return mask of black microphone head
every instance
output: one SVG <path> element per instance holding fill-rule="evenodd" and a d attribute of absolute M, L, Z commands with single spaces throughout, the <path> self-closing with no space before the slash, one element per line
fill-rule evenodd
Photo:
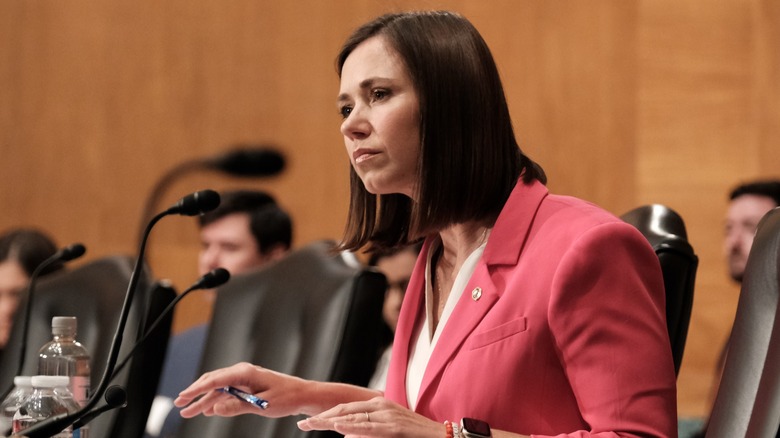
<path fill-rule="evenodd" d="M 127 401 L 127 393 L 125 389 L 121 386 L 113 385 L 108 387 L 104 396 L 107 405 L 113 408 L 122 406 L 126 405 Z"/>
<path fill-rule="evenodd" d="M 208 161 L 208 165 L 213 168 L 235 176 L 248 177 L 259 177 L 272 176 L 281 172 L 285 166 L 285 160 L 281 153 L 269 147 L 259 146 L 239 145 L 231 151 L 225 154 Z"/>
<path fill-rule="evenodd" d="M 85 246 L 80 243 L 74 243 L 60 250 L 60 254 L 59 260 L 64 261 L 70 261 L 78 258 L 85 254 L 86 250 Z"/>
<path fill-rule="evenodd" d="M 230 272 L 223 268 L 216 268 L 203 276 L 198 283 L 198 288 L 209 289 L 217 287 L 222 285 L 226 283 L 230 278 Z"/>
<path fill-rule="evenodd" d="M 189 216 L 194 216 L 214 210 L 220 205 L 220 195 L 215 191 L 207 189 L 190 194 L 182 198 L 173 206 L 167 212 L 178 214 Z"/>
<path fill-rule="evenodd" d="M 98 408 L 84 414 L 72 423 L 74 429 L 79 429 L 93 420 L 106 411 L 118 408 L 124 408 L 127 404 L 127 395 L 126 391 L 122 386 L 112 385 L 106 389 L 104 396 L 106 404 Z"/>

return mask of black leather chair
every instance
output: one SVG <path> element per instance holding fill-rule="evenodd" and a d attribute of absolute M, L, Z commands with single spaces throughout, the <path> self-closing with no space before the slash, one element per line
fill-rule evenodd
<path fill-rule="evenodd" d="M 780 327 L 778 319 L 780 276 L 780 208 L 776 208 L 764 216 L 759 225 L 748 259 L 724 368 L 706 434 L 706 438 L 732 438 L 747 437 L 754 438 L 775 437 L 780 426 Z"/>
<path fill-rule="evenodd" d="M 37 373 L 37 350 L 51 339 L 51 321 L 54 316 L 76 316 L 78 324 L 77 338 L 91 353 L 91 384 L 93 389 L 97 386 L 103 374 L 135 260 L 125 256 L 113 256 L 93 261 L 73 270 L 50 275 L 38 281 L 31 311 L 23 374 L 32 375 Z M 127 392 L 127 407 L 103 413 L 89 424 L 92 438 L 138 438 L 142 436 L 146 418 L 154 396 L 170 331 L 171 319 L 169 315 L 160 325 L 111 383 L 123 386 Z M 139 278 L 138 288 L 132 303 L 119 357 L 120 362 L 132 347 L 141 329 L 151 324 L 176 295 L 174 289 L 152 279 L 146 270 Z M 18 311 L 9 342 L 0 364 L 0 385 L 5 388 L 12 384 L 18 364 L 22 339 L 23 311 Z M 27 305 L 25 299 L 20 305 L 21 310 Z"/>
<path fill-rule="evenodd" d="M 201 368 L 203 372 L 247 361 L 267 368 L 308 379 L 343 382 L 365 386 L 370 379 L 383 345 L 384 324 L 381 316 L 386 284 L 384 275 L 360 265 L 352 254 L 331 253 L 332 243 L 323 241 L 310 244 L 268 267 L 253 273 L 235 277 L 218 292 Z M 199 416 L 182 422 L 178 437 L 192 438 L 255 437 L 278 438 L 340 436 L 329 432 L 301 432 L 296 425 L 297 417 L 270 419 L 253 414 L 229 418 Z"/>
<path fill-rule="evenodd" d="M 666 315 L 675 368 L 675 372 L 679 373 L 685 346 L 693 302 L 694 284 L 698 263 L 698 259 L 688 241 L 685 225 L 679 214 L 664 205 L 653 204 L 639 207 L 622 215 L 621 219 L 635 226 L 648 240 L 658 256 L 662 269 L 666 294 Z"/>

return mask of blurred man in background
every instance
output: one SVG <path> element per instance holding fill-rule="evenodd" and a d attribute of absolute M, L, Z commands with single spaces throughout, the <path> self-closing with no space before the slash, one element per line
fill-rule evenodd
<path fill-rule="evenodd" d="M 735 188 L 730 195 L 730 201 L 726 217 L 724 246 L 730 275 L 733 280 L 741 284 L 748 256 L 759 221 L 767 212 L 780 205 L 780 180 L 771 180 L 746 183 Z"/>
<path fill-rule="evenodd" d="M 780 206 L 780 180 L 760 180 L 741 184 L 734 188 L 730 193 L 724 228 L 724 252 L 730 277 L 738 284 L 742 283 L 748 257 L 760 220 L 771 210 Z M 718 360 L 715 380 L 711 389 L 711 402 L 714 402 L 714 396 L 717 392 L 728 348 L 728 340 L 720 353 Z M 705 436 L 706 426 L 693 436 L 697 438 Z"/>
<path fill-rule="evenodd" d="M 232 275 L 240 275 L 262 267 L 285 256 L 292 246 L 292 222 L 290 216 L 278 206 L 274 198 L 266 192 L 243 190 L 221 193 L 220 207 L 199 217 L 201 247 L 198 259 L 198 275 L 203 275 L 216 268 L 225 268 Z M 208 331 L 208 323 L 195 326 L 171 338 L 165 360 L 158 390 L 146 427 L 148 437 L 165 437 L 174 435 L 181 419 L 177 412 L 171 412 L 173 399 L 196 378 Z M 215 291 L 209 291 L 213 298 Z"/>

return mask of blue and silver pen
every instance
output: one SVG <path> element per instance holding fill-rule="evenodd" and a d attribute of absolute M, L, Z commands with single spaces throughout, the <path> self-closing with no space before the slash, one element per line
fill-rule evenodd
<path fill-rule="evenodd" d="M 216 390 L 226 393 L 246 402 L 254 405 L 262 409 L 267 409 L 269 402 L 254 395 L 243 391 L 231 386 L 225 386 Z"/>

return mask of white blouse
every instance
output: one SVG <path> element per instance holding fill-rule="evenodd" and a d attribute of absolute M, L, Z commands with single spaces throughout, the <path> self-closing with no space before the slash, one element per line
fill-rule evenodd
<path fill-rule="evenodd" d="M 458 272 L 447 300 L 437 327 L 433 328 L 430 323 L 436 310 L 432 308 L 432 257 L 438 250 L 442 242 L 438 240 L 431 245 L 427 255 L 425 281 L 426 279 L 425 294 L 426 311 L 425 319 L 416 325 L 412 339 L 416 339 L 412 347 L 407 369 L 406 389 L 408 406 L 413 410 L 415 409 L 425 370 L 442 331 L 446 325 L 453 310 L 475 269 L 477 263 L 484 251 L 486 243 L 482 244 L 469 255 Z"/>

